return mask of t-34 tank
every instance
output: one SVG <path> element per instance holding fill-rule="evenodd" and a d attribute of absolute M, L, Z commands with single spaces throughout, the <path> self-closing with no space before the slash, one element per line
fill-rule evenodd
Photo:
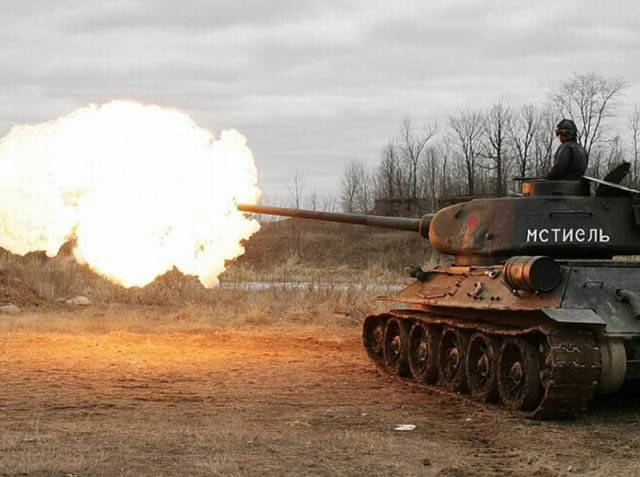
<path fill-rule="evenodd" d="M 579 181 L 524 180 L 521 196 L 473 200 L 451 206 L 418 219 L 335 213 L 246 205 L 238 206 L 241 211 L 409 230 L 422 234 L 436 251 L 455 257 L 455 263 L 411 272 L 415 280 L 396 296 L 383 298 L 398 305 L 388 312 L 367 317 L 363 326 L 363 342 L 369 357 L 386 373 L 459 392 L 468 392 L 475 400 L 498 403 L 540 419 L 572 415 L 585 408 L 595 393 L 614 393 L 626 379 L 640 378 L 640 266 L 624 256 L 640 255 L 640 192 L 612 183 L 586 177 Z"/>

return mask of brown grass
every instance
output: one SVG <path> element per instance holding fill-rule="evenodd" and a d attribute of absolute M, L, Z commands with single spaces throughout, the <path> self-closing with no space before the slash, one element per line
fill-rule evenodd
<path fill-rule="evenodd" d="M 103 305 L 121 304 L 171 307 L 195 317 L 194 322 L 204 322 L 201 316 L 216 316 L 224 322 L 264 324 L 313 319 L 318 316 L 337 316 L 360 320 L 376 295 L 385 294 L 385 285 L 400 285 L 408 280 L 404 267 L 414 262 L 407 253 L 415 234 L 397 233 L 374 233 L 361 226 L 356 234 L 353 227 L 303 222 L 297 226 L 298 243 L 291 247 L 290 223 L 271 224 L 246 244 L 248 254 L 230 263 L 221 280 L 226 286 L 210 290 L 205 289 L 195 277 L 183 275 L 175 269 L 166 273 L 147 286 L 127 289 L 110 282 L 74 260 L 70 252 L 70 244 L 66 245 L 56 257 L 50 258 L 39 252 L 20 257 L 0 249 L 0 305 L 11 303 L 24 307 L 50 308 L 56 311 L 64 307 L 64 300 L 80 295 L 88 297 L 94 304 Z M 250 291 L 241 289 L 243 282 L 279 282 L 274 288 Z M 287 287 L 289 282 L 304 283 L 300 288 Z"/>
<path fill-rule="evenodd" d="M 103 333 L 115 331 L 148 332 L 170 332 L 175 331 L 196 332 L 224 328 L 296 326 L 358 327 L 367 313 L 385 307 L 382 303 L 375 301 L 375 295 L 356 290 L 325 290 L 321 291 L 276 288 L 256 292 L 252 291 L 219 289 L 209 292 L 211 298 L 205 303 L 167 305 L 104 304 L 87 307 L 64 306 L 60 305 L 37 309 L 30 307 L 17 316 L 4 315 L 0 321 L 0 331 L 11 332 L 32 330 L 64 332 L 94 332 Z"/>
<path fill-rule="evenodd" d="M 141 331 L 156 329 L 207 329 L 224 326 L 302 324 L 315 323 L 329 326 L 359 323 L 368 311 L 376 308 L 375 297 L 381 294 L 381 289 L 372 289 L 366 274 L 362 274 L 348 286 L 332 283 L 320 273 L 305 275 L 293 271 L 290 279 L 304 277 L 310 281 L 303 286 L 294 288 L 284 284 L 260 290 L 221 287 L 210 290 L 205 289 L 195 277 L 185 276 L 175 270 L 160 277 L 147 287 L 127 289 L 113 284 L 67 257 L 46 258 L 35 254 L 19 257 L 5 252 L 0 257 L 0 305 L 11 302 L 25 308 L 25 312 L 15 317 L 4 317 L 0 322 L 0 329 L 38 329 L 44 327 L 49 329 L 70 330 L 81 324 L 87 329 L 105 331 L 117 329 Z M 65 305 L 62 300 L 78 295 L 88 296 L 95 306 L 84 308 Z M 236 273 L 237 282 L 227 281 L 230 286 L 240 287 L 240 274 Z M 264 277 L 245 274 L 245 279 L 253 280 Z M 42 321 L 42 312 L 48 318 Z"/>
<path fill-rule="evenodd" d="M 235 265 L 249 266 L 259 273 L 270 272 L 279 268 L 284 272 L 291 268 L 285 265 L 288 260 L 298 268 L 308 268 L 312 270 L 347 270 L 357 272 L 371 270 L 384 271 L 401 275 L 406 267 L 419 264 L 437 262 L 442 258 L 430 249 L 428 241 L 415 233 L 343 224 L 328 223 L 296 219 L 265 223 L 260 230 L 246 244 L 246 253 L 235 261 Z M 232 266 L 228 272 L 234 271 Z"/>
<path fill-rule="evenodd" d="M 380 294 L 380 289 L 370 289 L 370 282 L 375 282 L 374 272 L 361 274 L 348 286 L 328 282 L 328 278 L 319 271 L 315 274 L 301 272 L 292 265 L 290 275 L 282 275 L 277 269 L 272 276 L 253 275 L 245 271 L 233 273 L 234 281 L 227 278 L 227 283 L 234 288 L 221 287 L 210 290 L 205 289 L 195 277 L 185 276 L 175 270 L 160 277 L 146 287 L 127 289 L 113 284 L 68 257 L 60 256 L 51 259 L 35 254 L 20 257 L 5 252 L 0 255 L 0 292 L 4 292 L 2 305 L 10 302 L 23 307 L 27 311 L 15 317 L 5 316 L 0 322 L 0 330 L 33 329 L 73 330 L 79 327 L 91 331 L 128 330 L 133 331 L 210 329 L 214 327 L 236 327 L 246 325 L 321 324 L 329 327 L 361 322 L 368 310 L 376 309 L 375 297 Z M 304 286 L 292 288 L 287 283 L 260 290 L 239 289 L 242 280 L 270 280 L 283 276 L 294 282 L 301 278 L 309 280 Z M 83 294 L 91 299 L 95 306 L 84 308 L 64 305 L 63 299 Z"/>

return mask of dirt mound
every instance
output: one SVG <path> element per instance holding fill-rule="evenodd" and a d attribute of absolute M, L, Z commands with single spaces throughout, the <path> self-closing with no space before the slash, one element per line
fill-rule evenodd
<path fill-rule="evenodd" d="M 52 306 L 54 302 L 45 299 L 41 297 L 31 288 L 17 278 L 7 276 L 6 272 L 0 270 L 0 305 L 14 304 L 21 307 L 42 306 Z"/>
<path fill-rule="evenodd" d="M 10 303 L 23 307 L 28 306 L 54 305 L 77 296 L 86 296 L 92 303 L 111 303 L 156 304 L 162 305 L 211 300 L 210 294 L 194 276 L 186 276 L 174 269 L 159 277 L 153 282 L 145 287 L 134 287 L 127 289 L 110 281 L 96 273 L 87 266 L 79 264 L 70 253 L 70 245 L 66 244 L 55 257 L 47 257 L 44 252 L 32 252 L 20 257 L 0 248 L 0 305 Z"/>
<path fill-rule="evenodd" d="M 295 256 L 298 263 L 303 266 L 327 268 L 339 266 L 347 266 L 355 270 L 364 270 L 374 266 L 392 270 L 401 270 L 408 266 L 426 262 L 432 259 L 433 252 L 430 248 L 427 241 L 415 233 L 344 224 L 339 224 L 297 219 L 263 223 L 260 231 L 244 244 L 246 251 L 244 255 L 236 259 L 236 263 L 258 269 L 268 269 L 276 264 L 286 262 L 291 256 Z"/>

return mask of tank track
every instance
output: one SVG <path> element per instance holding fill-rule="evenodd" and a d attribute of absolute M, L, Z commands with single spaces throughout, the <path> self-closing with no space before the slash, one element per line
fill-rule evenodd
<path fill-rule="evenodd" d="M 428 312 L 397 310 L 366 317 L 363 327 L 363 343 L 368 354 L 380 370 L 386 374 L 425 385 L 435 385 L 453 392 L 469 393 L 472 398 L 483 402 L 501 404 L 511 410 L 517 410 L 534 419 L 554 419 L 572 416 L 585 409 L 595 393 L 600 376 L 601 358 L 596 338 L 590 330 L 571 326 L 544 325 L 522 329 L 440 316 Z"/>

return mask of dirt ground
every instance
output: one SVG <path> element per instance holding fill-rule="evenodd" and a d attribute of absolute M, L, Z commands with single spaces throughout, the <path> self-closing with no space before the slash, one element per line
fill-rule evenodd
<path fill-rule="evenodd" d="M 535 422 L 496 408 L 484 408 L 466 398 L 396 382 L 379 374 L 364 355 L 357 326 L 252 326 L 136 332 L 113 329 L 62 331 L 39 326 L 31 330 L 23 324 L 0 329 L 0 475 L 319 475 L 622 475 L 640 474 L 640 399 L 629 394 L 597 401 L 585 414 L 564 422 Z M 415 424 L 414 431 L 394 431 L 397 424 Z M 19 317 L 1 318 L 19 323 Z"/>

